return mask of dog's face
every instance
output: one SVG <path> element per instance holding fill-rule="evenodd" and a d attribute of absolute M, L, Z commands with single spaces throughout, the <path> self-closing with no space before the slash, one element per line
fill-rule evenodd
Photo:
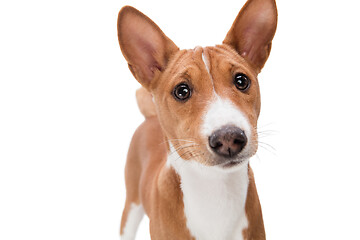
<path fill-rule="evenodd" d="M 173 148 L 171 151 L 176 151 L 184 159 L 194 159 L 206 165 L 234 165 L 253 155 L 257 148 L 256 124 L 260 109 L 260 94 L 256 74 L 248 64 L 232 49 L 225 45 L 215 47 L 199 48 L 181 51 L 174 56 L 169 63 L 169 66 L 159 78 L 153 93 L 155 102 L 158 109 L 159 119 Z M 238 144 L 232 143 L 239 140 Z"/>
<path fill-rule="evenodd" d="M 130 7 L 123 8 L 119 13 L 118 26 L 119 40 L 122 51 L 129 64 L 130 69 L 138 81 L 152 93 L 157 110 L 159 120 L 169 144 L 170 154 L 175 153 L 185 160 L 194 160 L 208 166 L 218 166 L 222 168 L 228 168 L 238 165 L 253 156 L 257 149 L 257 121 L 260 110 L 260 94 L 257 76 L 268 57 L 276 27 L 277 17 L 276 6 L 274 0 L 249 0 L 240 12 L 222 45 L 202 48 L 198 47 L 192 50 L 179 50 L 173 42 L 165 36 L 159 28 L 151 20 L 135 9 Z"/>

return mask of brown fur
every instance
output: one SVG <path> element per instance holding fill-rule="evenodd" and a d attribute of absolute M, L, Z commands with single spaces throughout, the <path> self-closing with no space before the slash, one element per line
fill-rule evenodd
<path fill-rule="evenodd" d="M 147 118 L 151 117 L 156 116 L 156 110 L 155 106 L 153 102 L 152 96 L 146 89 L 142 88 L 141 88 L 136 91 L 136 97 L 137 103 L 141 113 Z"/>
<path fill-rule="evenodd" d="M 157 117 L 150 117 L 138 128 L 133 137 L 128 154 L 128 159 L 125 171 L 126 191 L 127 191 L 125 208 L 123 214 L 121 226 L 121 233 L 123 233 L 123 229 L 126 222 L 127 214 L 131 203 L 142 203 L 146 213 L 150 219 L 150 231 L 153 239 L 192 239 L 186 227 L 185 217 L 183 209 L 182 194 L 180 187 L 180 180 L 174 170 L 165 166 L 167 153 L 167 145 L 164 141 L 164 137 L 162 133 L 159 129 L 161 128 Z M 144 132 L 148 133 L 146 135 L 142 134 Z"/>
<path fill-rule="evenodd" d="M 269 55 L 271 43 L 276 27 L 276 6 L 274 0 L 249 0 L 238 16 L 225 39 L 224 44 L 215 47 L 197 48 L 190 50 L 179 50 L 173 42 L 165 36 L 158 26 L 143 14 L 130 7 L 123 8 L 119 14 L 118 26 L 120 47 L 134 76 L 147 90 L 142 89 L 137 92 L 139 108 L 146 118 L 145 122 L 138 128 L 133 137 L 129 150 L 125 172 L 125 177 L 127 196 L 121 224 L 121 234 L 124 228 L 131 203 L 142 204 L 150 220 L 150 231 L 152 239 L 160 240 L 177 239 L 193 239 L 186 225 L 186 218 L 184 212 L 183 194 L 181 190 L 181 180 L 173 168 L 166 165 L 170 142 L 175 147 L 178 154 L 185 160 L 191 159 L 208 166 L 217 165 L 217 160 L 212 158 L 206 147 L 207 139 L 200 134 L 199 127 L 208 104 L 212 99 L 214 90 L 219 96 L 228 98 L 246 115 L 252 127 L 252 156 L 257 151 L 257 121 L 260 111 L 260 94 L 257 76 Z M 245 208 L 248 221 L 248 228 L 243 231 L 244 239 L 253 240 L 264 240 L 265 236 L 260 203 L 258 197 L 252 171 L 249 166 L 249 183 Z M 172 93 L 176 85 L 185 82 L 192 88 L 192 95 L 190 101 L 180 102 L 173 98 Z M 251 80 L 251 86 L 245 93 L 237 90 L 231 80 L 236 72 L 245 73 Z M 254 17 L 263 6 L 267 6 L 266 24 L 261 25 L 259 30 L 258 23 L 254 23 Z M 189 149 L 181 148 L 185 143 L 177 139 L 189 139 L 197 144 Z M 209 75 L 202 59 L 202 53 L 208 58 Z M 256 31 L 249 31 L 248 25 L 253 26 Z M 154 96 L 155 105 L 151 102 Z M 251 40 L 253 45 L 247 42 Z"/>

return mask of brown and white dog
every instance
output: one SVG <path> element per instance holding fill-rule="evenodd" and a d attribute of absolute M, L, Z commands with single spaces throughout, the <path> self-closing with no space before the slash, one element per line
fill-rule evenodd
<path fill-rule="evenodd" d="M 189 50 L 180 50 L 160 29 L 154 22 L 137 10 L 128 6 L 121 9 L 118 18 L 118 34 L 121 50 L 127 61 L 131 72 L 143 87 L 137 93 L 138 104 L 146 119 L 134 134 L 128 154 L 125 172 L 126 190 L 126 201 L 121 222 L 121 236 L 123 240 L 134 239 L 139 222 L 146 212 L 150 220 L 150 233 L 152 239 L 161 240 L 189 239 L 206 240 L 254 240 L 265 239 L 261 208 L 249 160 L 257 151 L 257 122 L 260 111 L 260 94 L 257 76 L 268 58 L 277 23 L 277 12 L 275 0 L 248 0 L 240 12 L 222 44 L 214 47 L 199 47 Z"/>

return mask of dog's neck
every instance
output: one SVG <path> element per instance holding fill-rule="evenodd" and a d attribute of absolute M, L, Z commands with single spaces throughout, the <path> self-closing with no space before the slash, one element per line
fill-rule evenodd
<path fill-rule="evenodd" d="M 214 239 L 243 239 L 242 231 L 247 227 L 248 223 L 245 211 L 245 205 L 249 181 L 248 174 L 248 161 L 243 162 L 241 166 L 237 166 L 229 171 L 212 166 L 212 167 L 205 166 L 195 161 L 182 159 L 175 151 L 170 151 L 174 147 L 170 146 L 170 150 L 167 162 L 169 167 L 173 167 L 181 180 L 181 189 L 183 193 L 184 210 L 187 221 L 187 226 L 193 236 L 197 239 L 205 239 L 209 240 Z"/>

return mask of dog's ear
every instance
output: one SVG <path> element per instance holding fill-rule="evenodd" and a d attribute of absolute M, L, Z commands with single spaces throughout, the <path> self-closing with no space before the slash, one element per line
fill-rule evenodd
<path fill-rule="evenodd" d="M 241 10 L 236 18 L 223 43 L 230 45 L 237 50 L 237 52 L 253 65 L 257 72 L 259 73 L 264 65 L 270 53 L 271 43 L 275 33 L 277 24 L 277 10 L 275 0 L 248 0 Z"/>
<path fill-rule="evenodd" d="M 171 55 L 178 51 L 178 47 L 169 39 L 153 21 L 139 11 L 134 8 L 129 6 L 125 6 L 120 11 L 118 17 L 118 37 L 121 50 L 128 64 L 131 71 L 135 77 L 145 88 L 149 89 L 151 85 L 151 81 L 157 72 L 163 71 Z"/>

